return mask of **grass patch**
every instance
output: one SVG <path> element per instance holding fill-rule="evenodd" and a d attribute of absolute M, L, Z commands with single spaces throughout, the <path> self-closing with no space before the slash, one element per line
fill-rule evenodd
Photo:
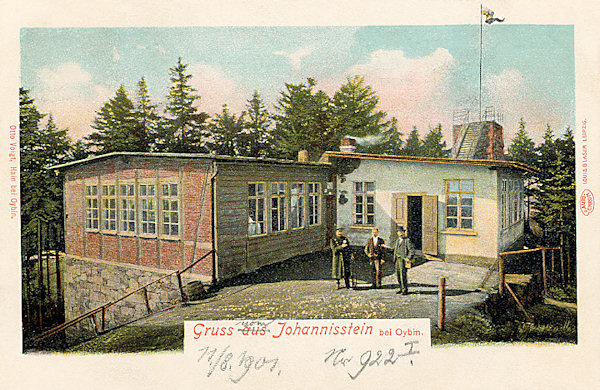
<path fill-rule="evenodd" d="M 577 299 L 576 293 L 576 288 L 571 285 L 566 285 L 562 286 L 554 286 L 549 289 L 548 294 L 549 297 L 559 301 L 571 303 L 576 303 Z"/>
<path fill-rule="evenodd" d="M 184 332 L 183 323 L 179 325 L 169 326 L 146 325 L 138 326 L 129 325 L 115 330 L 91 340 L 67 349 L 65 352 L 100 353 L 126 353 L 149 352 L 172 351 L 183 350 L 183 334 Z"/>
<path fill-rule="evenodd" d="M 448 322 L 444 331 L 435 328 L 432 332 L 432 344 L 451 344 L 473 342 L 558 342 L 577 343 L 577 316 L 574 311 L 555 307 L 550 305 L 538 304 L 527 309 L 529 314 L 533 316 L 535 322 L 529 322 L 521 318 L 513 318 L 503 317 L 493 318 L 476 309 L 472 309 L 461 314 L 456 318 Z"/>

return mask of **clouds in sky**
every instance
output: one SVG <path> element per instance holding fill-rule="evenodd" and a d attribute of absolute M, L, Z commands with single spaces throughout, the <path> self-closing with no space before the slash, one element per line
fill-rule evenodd
<path fill-rule="evenodd" d="M 46 113 L 51 112 L 60 128 L 68 128 L 71 138 L 78 139 L 90 133 L 92 124 L 97 110 L 114 95 L 115 89 L 93 83 L 92 75 L 76 63 L 64 63 L 58 66 L 41 68 L 37 73 L 39 84 L 38 98 L 36 101 L 41 112 Z"/>
<path fill-rule="evenodd" d="M 555 128 L 555 135 L 560 135 L 565 129 L 560 127 L 559 115 L 564 114 L 557 112 L 557 108 L 545 103 L 552 100 L 543 98 L 544 91 L 536 90 L 529 84 L 527 79 L 520 71 L 513 69 L 505 69 L 499 73 L 487 75 L 483 82 L 484 98 L 485 106 L 493 106 L 500 110 L 504 117 L 503 121 L 505 141 L 513 138 L 518 129 L 517 124 L 522 116 L 525 121 L 527 130 L 535 142 L 541 142 L 543 133 L 540 129 L 544 129 L 548 123 Z"/>
<path fill-rule="evenodd" d="M 230 111 L 238 113 L 242 111 L 245 105 L 245 99 L 249 98 L 246 93 L 242 91 L 240 86 L 221 69 L 217 67 L 201 63 L 192 65 L 187 69 L 193 76 L 190 83 L 201 97 L 199 110 L 212 114 L 221 112 L 223 104 L 228 104 Z"/>
<path fill-rule="evenodd" d="M 342 41 L 348 32 L 341 31 L 335 39 L 319 41 L 307 32 L 291 44 L 288 39 L 272 45 L 258 46 L 239 44 L 238 49 L 230 52 L 202 46 L 204 51 L 183 57 L 190 63 L 188 70 L 192 75 L 191 83 L 201 97 L 198 108 L 212 115 L 221 112 L 224 103 L 233 113 L 240 114 L 254 90 L 258 90 L 269 108 L 274 105 L 285 82 L 305 82 L 307 77 L 316 77 L 320 88 L 332 96 L 345 81 L 345 76 L 362 75 L 379 97 L 379 109 L 398 120 L 399 127 L 406 137 L 414 125 L 423 135 L 441 122 L 449 146 L 453 109 L 470 108 L 475 115 L 478 104 L 477 77 L 472 63 L 466 63 L 470 58 L 447 42 L 429 46 L 427 50 L 417 50 L 407 45 L 401 51 L 402 44 L 392 45 L 365 39 L 352 41 L 355 37 L 351 34 L 347 41 Z M 148 40 L 126 46 L 106 45 L 106 57 L 81 54 L 80 58 L 50 65 L 44 62 L 37 68 L 31 68 L 29 79 L 23 86 L 31 88 L 40 111 L 53 114 L 59 127 L 68 127 L 72 138 L 77 139 L 89 134 L 97 111 L 114 95 L 118 86 L 123 82 L 134 100 L 139 75 L 144 75 L 151 88 L 151 97 L 163 110 L 168 90 L 168 69 L 182 50 L 175 50 L 163 41 Z M 550 123 L 560 133 L 572 115 L 572 108 L 561 94 L 569 85 L 569 79 L 561 74 L 543 73 L 549 80 L 534 77 L 537 67 L 515 64 L 511 67 L 499 65 L 494 69 L 484 69 L 483 92 L 483 107 L 493 106 L 504 115 L 505 142 L 509 144 L 517 128 L 520 117 L 524 117 L 531 135 L 536 142 L 540 141 L 546 123 Z M 342 49 L 329 45 L 333 41 L 342 43 Z M 563 88 L 558 88 L 556 81 L 562 82 Z"/>
<path fill-rule="evenodd" d="M 408 58 L 402 50 L 377 50 L 372 52 L 367 63 L 354 65 L 348 69 L 347 74 L 351 75 L 357 74 L 365 77 L 365 81 L 375 90 L 380 100 L 380 109 L 388 113 L 389 117 L 397 117 L 400 128 L 406 133 L 411 130 L 413 125 L 418 127 L 422 134 L 438 124 L 446 122 L 451 108 L 448 99 L 450 84 L 450 74 L 455 64 L 455 60 L 448 50 L 439 48 L 424 57 Z"/>
<path fill-rule="evenodd" d="M 309 55 L 313 53 L 313 48 L 309 47 L 302 47 L 294 51 L 277 51 L 273 52 L 274 55 L 281 56 L 285 57 L 289 62 L 293 70 L 297 71 L 301 69 L 302 63 L 302 58 Z"/>

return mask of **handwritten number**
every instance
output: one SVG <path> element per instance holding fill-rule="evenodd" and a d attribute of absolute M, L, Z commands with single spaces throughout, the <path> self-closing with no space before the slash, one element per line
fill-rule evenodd
<path fill-rule="evenodd" d="M 394 365 L 398 358 L 397 356 L 395 360 L 394 358 L 395 354 L 395 350 L 392 348 L 390 348 L 388 352 L 389 356 L 385 361 L 384 359 L 384 366 L 387 365 L 389 364 L 387 363 Z"/>

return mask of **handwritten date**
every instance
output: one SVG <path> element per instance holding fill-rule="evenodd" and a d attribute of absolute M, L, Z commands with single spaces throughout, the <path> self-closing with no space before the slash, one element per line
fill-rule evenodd
<path fill-rule="evenodd" d="M 200 348 L 198 351 L 200 355 L 197 360 L 198 363 L 204 362 L 208 364 L 207 377 L 211 377 L 214 372 L 219 370 L 229 374 L 229 379 L 234 383 L 238 383 L 251 371 L 256 372 L 260 371 L 270 373 L 279 376 L 282 371 L 278 369 L 279 357 L 252 356 L 246 349 L 240 354 L 230 351 L 231 346 L 229 345 L 221 350 L 207 346 Z"/>

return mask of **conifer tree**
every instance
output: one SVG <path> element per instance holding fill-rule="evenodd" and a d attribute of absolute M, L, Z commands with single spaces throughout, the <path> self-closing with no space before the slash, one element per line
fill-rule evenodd
<path fill-rule="evenodd" d="M 353 77 L 346 76 L 346 81 L 334 95 L 332 101 L 332 119 L 331 124 L 334 134 L 336 145 L 339 145 L 339 141 L 345 136 L 363 137 L 378 134 L 390 124 L 385 121 L 386 114 L 382 111 L 377 110 L 379 99 L 376 94 L 370 86 L 365 84 L 364 77 L 356 75 Z"/>
<path fill-rule="evenodd" d="M 260 95 L 256 90 L 251 99 L 247 101 L 246 108 L 246 121 L 245 125 L 247 133 L 243 134 L 243 138 L 240 153 L 245 156 L 258 157 L 269 156 L 273 154 L 272 147 L 272 136 L 271 134 L 272 116 L 265 107 Z"/>
<path fill-rule="evenodd" d="M 22 243 L 24 253 L 30 252 L 37 232 L 38 223 L 48 223 L 56 227 L 62 226 L 62 204 L 62 177 L 46 168 L 66 161 L 68 155 L 70 143 L 66 129 L 58 129 L 51 114 L 45 127 L 40 127 L 40 121 L 44 116 L 38 110 L 29 94 L 28 90 L 20 88 L 20 120 L 21 208 Z"/>
<path fill-rule="evenodd" d="M 228 155 L 232 156 L 241 155 L 240 151 L 244 136 L 243 132 L 245 125 L 244 113 L 238 117 L 230 112 L 227 105 L 223 105 L 222 112 L 215 117 L 209 124 L 209 128 L 211 141 L 206 145 L 211 152 L 220 155 Z"/>
<path fill-rule="evenodd" d="M 168 116 L 165 120 L 157 139 L 157 150 L 168 152 L 204 152 L 207 150 L 203 146 L 206 133 L 206 121 L 209 116 L 207 113 L 199 112 L 195 105 L 200 99 L 195 90 L 190 84 L 192 75 L 187 72 L 188 64 L 184 64 L 180 56 L 177 63 L 173 68 L 170 68 L 170 80 L 171 84 L 169 88 L 168 100 L 165 111 Z"/>
<path fill-rule="evenodd" d="M 155 149 L 155 143 L 158 136 L 160 119 L 157 109 L 157 105 L 151 101 L 145 79 L 142 77 L 138 83 L 137 101 L 135 105 L 134 116 L 137 123 L 139 133 L 143 136 L 145 145 L 148 145 L 147 150 L 151 150 Z"/>
<path fill-rule="evenodd" d="M 507 156 L 508 160 L 520 162 L 530 166 L 535 167 L 537 159 L 535 144 L 528 134 L 525 121 L 521 118 L 519 122 L 519 128 L 510 146 L 509 145 Z M 527 208 L 527 214 L 528 216 L 531 209 L 531 197 L 533 194 L 532 186 L 534 182 L 534 174 L 531 172 L 524 172 L 525 189 L 525 193 Z"/>
<path fill-rule="evenodd" d="M 144 130 L 138 126 L 136 119 L 134 103 L 133 105 L 123 84 L 117 90 L 114 98 L 105 103 L 97 114 L 92 127 L 98 131 L 89 135 L 86 139 L 95 150 L 96 154 L 102 154 L 111 152 L 130 151 L 148 151 L 148 145 L 147 137 Z"/>
<path fill-rule="evenodd" d="M 442 125 L 438 123 L 438 126 L 430 130 L 425 137 L 421 146 L 421 155 L 428 157 L 436 157 L 440 158 L 447 157 L 450 151 L 446 147 L 446 143 L 443 139 Z"/>
<path fill-rule="evenodd" d="M 418 156 L 422 155 L 422 146 L 416 126 L 414 126 L 412 131 L 411 131 L 404 147 L 402 150 L 402 155 L 411 156 Z"/>
<path fill-rule="evenodd" d="M 318 159 L 325 150 L 332 150 L 337 146 L 333 134 L 331 124 L 331 100 L 326 93 L 320 90 L 315 92 L 316 81 L 309 77 L 306 83 L 294 84 L 285 83 L 286 89 L 282 92 L 276 107 L 274 138 L 274 145 L 280 157 L 287 158 L 295 158 L 299 150 L 307 150 L 311 159 Z"/>

